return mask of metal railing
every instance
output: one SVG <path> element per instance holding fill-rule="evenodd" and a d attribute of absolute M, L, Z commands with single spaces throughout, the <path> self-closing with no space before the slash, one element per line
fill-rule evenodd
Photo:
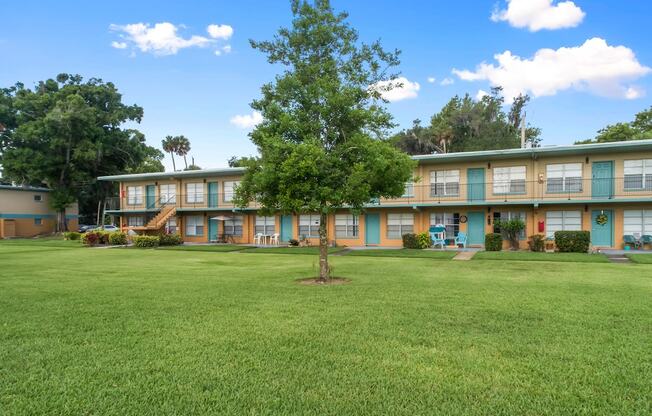
<path fill-rule="evenodd" d="M 558 178 L 529 181 L 520 180 L 472 183 L 462 183 L 456 182 L 429 184 L 415 184 L 409 188 L 411 193 L 398 198 L 390 199 L 383 198 L 369 202 L 369 206 L 395 206 L 421 204 L 434 205 L 447 203 L 474 204 L 517 202 L 529 203 L 540 201 L 569 201 L 610 200 L 639 198 L 652 200 L 652 177 L 648 180 L 633 177 L 617 178 L 576 178 Z M 187 209 L 208 210 L 212 208 L 221 209 L 227 208 L 236 209 L 232 193 L 190 194 L 165 195 L 159 198 L 144 195 L 140 198 L 116 197 L 108 199 L 108 210 L 139 211 L 158 211 L 164 206 L 174 205 L 178 209 Z M 257 202 L 251 202 L 249 208 L 258 208 Z"/>

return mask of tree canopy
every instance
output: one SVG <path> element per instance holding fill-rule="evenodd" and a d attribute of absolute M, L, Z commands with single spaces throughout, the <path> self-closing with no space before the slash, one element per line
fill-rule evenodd
<path fill-rule="evenodd" d="M 144 135 L 135 129 L 123 128 L 125 122 L 140 122 L 143 116 L 143 109 L 136 105 L 126 105 L 114 84 L 93 77 L 86 81 L 79 75 L 61 74 L 55 78 L 39 82 L 32 90 L 19 83 L 0 91 L 0 122 L 3 126 L 0 160 L 5 178 L 23 184 L 43 184 L 52 189 L 51 200 L 52 207 L 59 213 L 58 230 L 63 229 L 65 220 L 64 213 L 67 206 L 76 201 L 80 201 L 80 208 L 86 203 L 93 205 L 113 192 L 113 184 L 96 182 L 97 176 L 117 174 L 127 171 L 162 171 L 162 152 L 146 145 Z"/>
<path fill-rule="evenodd" d="M 608 125 L 604 128 L 600 129 L 594 138 L 576 142 L 576 144 L 584 144 L 623 141 L 636 140 L 652 139 L 652 105 L 649 108 L 636 114 L 634 120 L 630 122 L 623 122 L 612 125 Z"/>
<path fill-rule="evenodd" d="M 455 96 L 437 113 L 432 116 L 429 125 L 423 126 L 420 119 L 415 120 L 412 127 L 396 134 L 389 140 L 398 148 L 410 154 L 421 154 L 442 153 L 520 148 L 522 115 L 530 96 L 522 95 L 516 96 L 507 112 L 503 110 L 504 101 L 501 88 L 493 88 L 491 93 L 478 100 L 474 99 L 467 94 L 463 97 Z M 528 125 L 525 132 L 526 144 L 535 147 L 540 143 L 540 129 Z"/>
<path fill-rule="evenodd" d="M 347 13 L 334 13 L 328 0 L 303 1 L 295 0 L 291 3 L 293 19 L 291 28 L 281 28 L 272 41 L 251 41 L 251 46 L 265 53 L 270 64 L 283 66 L 284 71 L 261 89 L 262 97 L 253 101 L 252 107 L 263 115 L 263 120 L 251 134 L 252 141 L 259 148 L 260 157 L 245 162 L 247 170 L 236 193 L 236 203 L 243 208 L 254 200 L 261 204 L 265 211 L 302 213 L 313 212 L 319 213 L 320 279 L 327 279 L 329 275 L 327 252 L 327 218 L 336 208 L 349 207 L 357 213 L 374 197 L 399 197 L 404 192 L 404 183 L 410 179 L 414 165 L 410 158 L 381 139 L 393 125 L 389 114 L 384 108 L 381 93 L 392 86 L 378 87 L 379 83 L 394 79 L 395 75 L 387 72 L 399 63 L 398 51 L 386 52 L 378 42 L 366 44 L 359 42 L 358 34 L 346 21 Z"/>

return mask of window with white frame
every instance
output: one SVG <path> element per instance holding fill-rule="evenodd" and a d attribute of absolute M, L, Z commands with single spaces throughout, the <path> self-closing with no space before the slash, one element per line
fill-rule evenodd
<path fill-rule="evenodd" d="M 275 216 L 256 216 L 255 225 L 255 234 L 272 235 L 275 233 Z"/>
<path fill-rule="evenodd" d="M 224 221 L 224 232 L 226 235 L 239 236 L 243 236 L 243 217 L 239 215 L 236 215 Z"/>
<path fill-rule="evenodd" d="M 645 190 L 652 190 L 652 159 L 646 159 L 642 160 L 628 160 L 624 161 L 624 188 L 626 191 Z"/>
<path fill-rule="evenodd" d="M 387 216 L 387 239 L 401 239 L 403 234 L 412 233 L 414 229 L 414 215 L 410 213 L 411 214 L 401 213 L 388 213 Z"/>
<path fill-rule="evenodd" d="M 493 194 L 522 194 L 526 192 L 526 166 L 513 166 L 511 167 L 497 167 L 493 169 Z"/>
<path fill-rule="evenodd" d="M 204 236 L 204 216 L 186 216 L 185 219 L 185 228 L 187 236 Z"/>
<path fill-rule="evenodd" d="M 548 211 L 546 214 L 546 237 L 553 239 L 555 231 L 581 231 L 582 227 L 582 215 L 581 211 Z"/>
<path fill-rule="evenodd" d="M 299 235 L 308 238 L 318 238 L 319 236 L 320 216 L 316 214 L 306 214 L 304 215 L 300 215 L 299 220 Z"/>
<path fill-rule="evenodd" d="M 547 192 L 552 193 L 575 192 L 582 192 L 582 163 L 570 163 L 566 164 L 548 164 L 546 167 Z"/>
<path fill-rule="evenodd" d="M 139 205 L 143 203 L 143 186 L 127 186 L 127 203 L 130 205 Z"/>
<path fill-rule="evenodd" d="M 354 238 L 358 237 L 359 233 L 359 227 L 358 216 L 350 214 L 337 214 L 335 217 L 335 232 L 337 238 Z"/>
<path fill-rule="evenodd" d="M 127 222 L 128 222 L 128 226 L 133 227 L 143 226 L 144 224 L 144 217 L 142 216 L 129 216 Z"/>
<path fill-rule="evenodd" d="M 42 202 L 43 200 L 42 195 L 38 194 L 35 194 L 33 197 L 34 201 L 37 202 Z"/>
<path fill-rule="evenodd" d="M 525 239 L 526 237 L 527 225 L 525 212 L 511 211 L 503 211 L 499 212 L 493 212 L 494 230 L 495 233 L 501 233 L 500 225 L 500 221 L 508 221 L 516 219 L 520 219 L 526 226 L 519 234 L 519 239 Z"/>
<path fill-rule="evenodd" d="M 412 181 L 408 181 L 407 183 L 406 181 L 404 188 L 404 192 L 402 196 L 403 198 L 407 198 L 414 197 L 414 182 Z"/>
<path fill-rule="evenodd" d="M 624 235 L 633 235 L 634 237 L 639 238 L 644 235 L 652 235 L 652 210 L 624 210 L 624 220 L 623 231 Z"/>
<path fill-rule="evenodd" d="M 235 191 L 239 185 L 241 181 L 225 181 L 224 184 L 224 202 L 232 202 L 235 195 Z"/>
<path fill-rule="evenodd" d="M 204 183 L 186 183 L 186 203 L 204 203 Z"/>
<path fill-rule="evenodd" d="M 446 229 L 445 234 L 445 238 L 450 239 L 454 239 L 458 235 L 459 229 L 459 213 L 430 213 L 430 226 L 444 225 Z"/>
<path fill-rule="evenodd" d="M 177 233 L 177 222 L 176 217 L 172 216 L 174 217 L 169 218 L 166 223 L 165 228 L 166 233 L 170 234 L 174 234 Z"/>
<path fill-rule="evenodd" d="M 161 204 L 176 204 L 176 184 L 159 184 L 159 190 L 160 200 Z"/>
<path fill-rule="evenodd" d="M 459 192 L 460 170 L 447 170 L 443 171 L 430 171 L 430 193 L 431 197 L 440 196 L 458 196 Z"/>

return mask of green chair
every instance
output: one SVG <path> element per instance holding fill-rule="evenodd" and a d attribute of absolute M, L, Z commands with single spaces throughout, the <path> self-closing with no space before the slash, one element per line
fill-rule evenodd
<path fill-rule="evenodd" d="M 636 249 L 640 248 L 642 245 L 641 241 L 637 240 L 633 235 L 624 235 L 623 238 L 625 246 L 629 245 Z"/>

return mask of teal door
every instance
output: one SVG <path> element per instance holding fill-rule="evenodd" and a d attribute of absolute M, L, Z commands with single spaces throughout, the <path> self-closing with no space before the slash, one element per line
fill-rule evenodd
<path fill-rule="evenodd" d="M 210 219 L 209 217 L 208 224 L 208 237 L 209 241 L 217 241 L 218 237 L 218 220 Z"/>
<path fill-rule="evenodd" d="M 293 226 L 292 222 L 293 218 L 292 215 L 281 215 L 280 232 L 280 240 L 286 242 L 292 239 L 293 231 Z"/>
<path fill-rule="evenodd" d="M 484 168 L 471 168 L 467 170 L 467 181 L 468 185 L 467 190 L 467 197 L 469 201 L 483 201 L 485 198 L 485 172 Z"/>
<path fill-rule="evenodd" d="M 218 206 L 218 183 L 216 182 L 209 182 L 208 185 L 208 207 L 213 207 L 213 208 Z"/>
<path fill-rule="evenodd" d="M 607 247 L 613 247 L 613 214 L 611 210 L 592 210 L 591 221 L 592 226 L 591 231 L 591 242 L 594 246 Z M 607 218 L 607 222 L 605 224 L 601 225 L 596 222 L 597 217 L 603 213 Z"/>
<path fill-rule="evenodd" d="M 612 198 L 614 193 L 613 163 L 612 161 L 603 161 L 601 162 L 593 162 L 592 169 L 592 198 Z"/>
<path fill-rule="evenodd" d="M 152 209 L 156 207 L 155 186 L 156 185 L 147 185 L 146 188 L 146 208 L 148 209 Z"/>
<path fill-rule="evenodd" d="M 484 223 L 484 212 L 479 211 L 477 212 L 469 212 L 467 216 L 468 219 L 467 224 L 467 241 L 469 245 L 484 245 L 484 232 L 485 228 Z"/>
<path fill-rule="evenodd" d="M 366 213 L 365 216 L 365 245 L 376 245 L 380 244 L 380 215 L 377 213 Z"/>

